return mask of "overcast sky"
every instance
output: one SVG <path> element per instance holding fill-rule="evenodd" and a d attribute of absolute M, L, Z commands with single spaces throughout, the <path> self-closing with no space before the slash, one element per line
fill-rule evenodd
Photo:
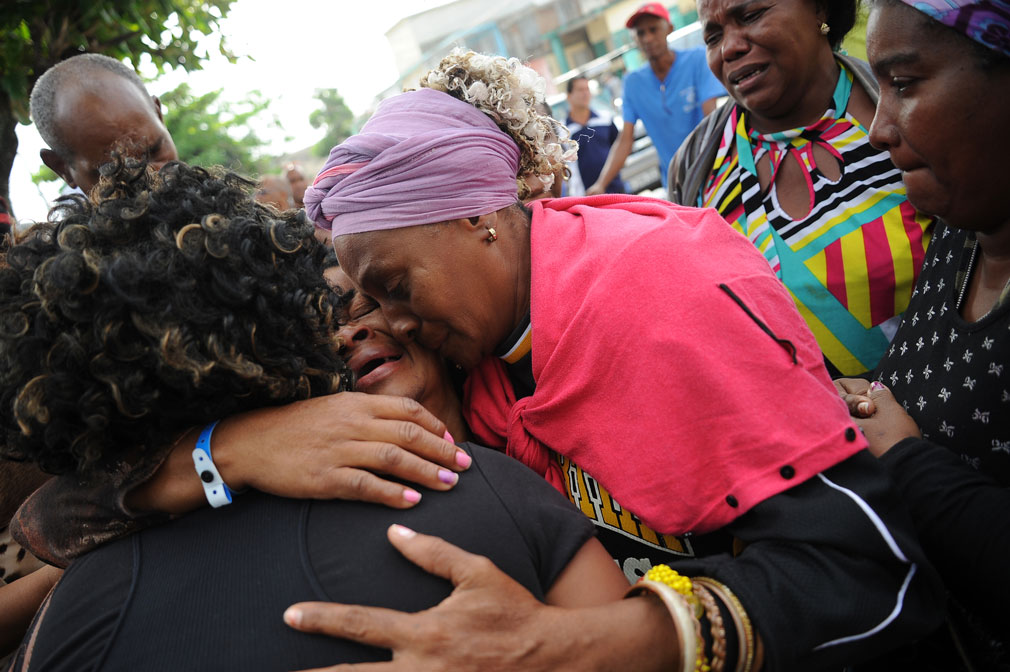
<path fill-rule="evenodd" d="M 304 148 L 322 137 L 322 132 L 308 125 L 308 115 L 315 106 L 312 93 L 318 88 L 337 88 L 356 115 L 367 109 L 374 96 L 396 81 L 397 74 L 384 32 L 401 19 L 450 0 L 384 0 L 380 4 L 359 0 L 236 0 L 223 26 L 227 46 L 235 53 L 255 60 L 244 58 L 234 65 L 216 54 L 202 71 L 190 74 L 172 71 L 149 85 L 149 90 L 157 96 L 187 80 L 196 94 L 223 88 L 225 99 L 242 100 L 250 90 L 259 89 L 271 103 L 270 111 L 282 121 L 284 130 L 264 129 L 260 135 L 271 142 L 268 153 L 278 155 Z M 40 167 L 39 151 L 44 145 L 32 126 L 18 126 L 19 150 L 11 177 L 11 199 L 18 219 L 44 219 L 48 205 L 29 178 Z M 44 187 L 47 198 L 53 198 L 59 190 L 53 182 Z"/>

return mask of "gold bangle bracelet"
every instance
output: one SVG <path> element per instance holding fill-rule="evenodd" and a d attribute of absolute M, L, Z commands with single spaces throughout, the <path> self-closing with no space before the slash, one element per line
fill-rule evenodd
<path fill-rule="evenodd" d="M 680 647 L 681 671 L 686 672 L 697 670 L 698 650 L 700 639 L 700 623 L 694 615 L 694 610 L 688 603 L 685 597 L 669 586 L 660 582 L 648 580 L 643 580 L 631 586 L 625 595 L 626 598 L 640 595 L 649 592 L 657 596 L 667 608 L 677 629 Z"/>
<path fill-rule="evenodd" d="M 726 659 L 726 632 L 721 612 L 714 598 L 707 588 L 699 584 L 694 584 L 694 593 L 702 606 L 710 625 L 710 631 L 712 639 L 712 649 L 711 668 L 712 672 L 724 672 Z"/>
<path fill-rule="evenodd" d="M 756 651 L 755 633 L 751 622 L 742 604 L 734 593 L 724 584 L 708 577 L 698 577 L 691 580 L 696 584 L 701 584 L 724 603 L 730 614 L 737 632 L 738 648 L 737 663 L 734 672 L 754 672 L 754 666 Z"/>

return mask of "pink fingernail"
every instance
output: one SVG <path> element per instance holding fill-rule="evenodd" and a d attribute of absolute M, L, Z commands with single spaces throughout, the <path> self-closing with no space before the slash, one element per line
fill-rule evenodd
<path fill-rule="evenodd" d="M 415 490 L 409 489 L 405 489 L 403 492 L 403 498 L 407 501 L 411 503 L 418 503 L 421 499 L 421 494 Z"/>
<path fill-rule="evenodd" d="M 455 458 L 458 465 L 463 468 L 468 468 L 472 462 L 472 458 L 466 453 L 462 451 L 457 451 Z"/>
<path fill-rule="evenodd" d="M 447 441 L 451 443 L 455 443 L 454 439 L 447 429 L 446 431 L 443 438 Z"/>
<path fill-rule="evenodd" d="M 455 484 L 458 480 L 458 475 L 454 472 L 444 469 L 438 469 L 438 477 L 441 482 L 448 484 Z"/>
<path fill-rule="evenodd" d="M 291 626 L 296 627 L 300 625 L 303 615 L 299 609 L 292 607 L 286 610 L 283 615 L 284 622 Z"/>
<path fill-rule="evenodd" d="M 392 531 L 397 535 L 404 538 L 410 538 L 415 536 L 416 532 L 411 529 L 401 525 L 397 524 L 392 524 Z"/>
<path fill-rule="evenodd" d="M 864 415 L 869 412 L 869 402 L 860 402 L 857 407 L 857 409 L 860 413 Z"/>
<path fill-rule="evenodd" d="M 872 391 L 876 391 L 886 389 L 884 385 L 878 381 L 873 381 L 868 388 Z"/>

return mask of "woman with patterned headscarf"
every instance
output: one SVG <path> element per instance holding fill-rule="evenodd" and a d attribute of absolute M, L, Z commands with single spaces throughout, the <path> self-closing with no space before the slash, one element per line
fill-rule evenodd
<path fill-rule="evenodd" d="M 939 224 L 903 322 L 871 383 L 864 380 L 839 380 L 871 446 L 887 467 L 911 510 L 924 547 L 944 579 L 950 594 L 947 626 L 902 658 L 882 664 L 885 669 L 952 670 L 1010 669 L 1010 573 L 1006 572 L 1010 548 L 1010 329 L 1010 220 L 1005 199 L 1010 190 L 1010 128 L 1005 107 L 1010 97 L 1010 4 L 1002 0 L 908 0 L 877 0 L 871 10 L 867 42 L 869 58 L 881 86 L 881 97 L 869 136 L 876 146 L 887 150 L 903 175 L 909 199 L 918 209 L 939 217 Z"/>
<path fill-rule="evenodd" d="M 422 343 L 470 372 L 465 403 L 468 422 L 478 441 L 507 450 L 568 495 L 597 524 L 601 540 L 632 580 L 661 563 L 698 578 L 690 584 L 662 575 L 707 606 L 692 616 L 672 606 L 673 623 L 658 600 L 625 600 L 599 612 L 541 609 L 484 566 L 478 568 L 430 538 L 416 541 L 443 563 L 416 549 L 409 555 L 459 584 L 454 598 L 423 614 L 407 615 L 335 606 L 299 606 L 289 612 L 289 623 L 318 630 L 317 614 L 329 614 L 326 631 L 393 648 L 393 669 L 697 669 L 710 656 L 716 669 L 830 669 L 889 649 L 935 623 L 932 571 L 920 562 L 902 511 L 889 500 L 889 488 L 835 394 L 816 343 L 764 258 L 715 213 L 622 194 L 520 203 L 526 174 L 550 176 L 565 156 L 565 140 L 551 136 L 549 120 L 535 112 L 537 77 L 518 61 L 457 52 L 446 58 L 415 90 L 383 101 L 359 134 L 336 147 L 305 198 L 307 214 L 331 232 L 341 265 L 359 290 L 375 299 L 399 341 Z"/>

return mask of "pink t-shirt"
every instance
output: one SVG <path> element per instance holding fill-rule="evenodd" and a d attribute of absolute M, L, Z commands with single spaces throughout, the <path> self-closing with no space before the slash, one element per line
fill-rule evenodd
<path fill-rule="evenodd" d="M 542 474 L 563 491 L 562 476 L 549 450 L 565 455 L 597 479 L 617 501 L 657 531 L 670 534 L 703 533 L 721 528 L 765 499 L 802 482 L 867 446 L 832 384 L 817 345 L 789 295 L 752 243 L 728 226 L 714 210 L 681 207 L 663 201 L 624 195 L 534 201 L 531 234 L 532 281 L 531 304 L 532 368 L 537 387 L 533 395 L 516 401 L 500 360 L 490 358 L 475 370 L 467 384 L 466 414 L 477 440 L 501 447 Z"/>

